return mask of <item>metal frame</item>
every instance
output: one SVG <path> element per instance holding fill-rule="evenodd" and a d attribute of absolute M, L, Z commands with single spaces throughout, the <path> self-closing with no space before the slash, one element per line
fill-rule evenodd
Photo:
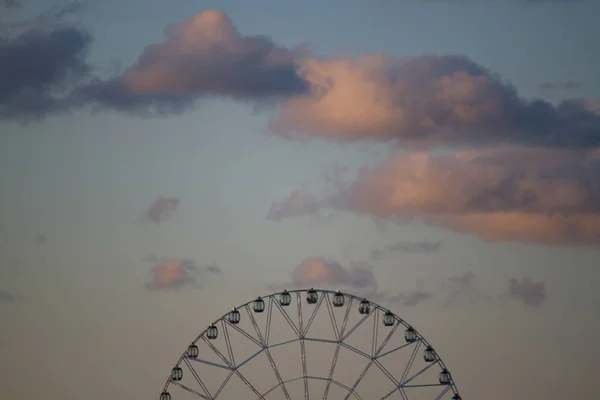
<path fill-rule="evenodd" d="M 380 318 L 388 309 L 370 301 L 371 308 L 369 313 L 362 315 L 358 323 L 347 330 L 347 322 L 354 301 L 360 302 L 365 298 L 342 292 L 348 301 L 339 309 L 346 309 L 340 327 L 333 313 L 332 298 L 338 291 L 318 289 L 287 290 L 291 297 L 295 293 L 297 298 L 298 326 L 294 324 L 286 309 L 279 304 L 279 296 L 283 291 L 260 297 L 264 301 L 267 320 L 265 331 L 261 331 L 255 318 L 253 308 L 254 299 L 234 308 L 239 311 L 245 310 L 254 328 L 258 340 L 227 320 L 231 310 L 215 321 L 211 325 L 221 324 L 219 331 L 225 338 L 229 359 L 216 348 L 206 336 L 208 327 L 193 340 L 192 345 L 203 340 L 224 363 L 224 365 L 200 359 L 187 358 L 187 348 L 176 363 L 175 368 L 184 362 L 202 389 L 203 394 L 184 385 L 179 381 L 174 381 L 170 374 L 163 388 L 165 393 L 170 385 L 175 385 L 206 400 L 213 400 L 217 398 L 231 377 L 236 374 L 260 400 L 264 400 L 267 395 L 278 388 L 282 388 L 286 400 L 292 400 L 285 384 L 300 380 L 304 381 L 305 400 L 309 400 L 308 380 L 323 380 L 327 382 L 322 399 L 327 399 L 331 383 L 349 392 L 343 400 L 347 400 L 352 396 L 359 400 L 364 400 L 355 390 L 372 365 L 379 368 L 394 384 L 395 388 L 380 399 L 386 399 L 398 391 L 404 400 L 409 400 L 404 388 L 427 387 L 439 387 L 444 389 L 435 400 L 441 400 L 450 390 L 455 396 L 459 393 L 452 376 L 449 384 L 410 385 L 410 382 L 437 364 L 440 370 L 448 369 L 440 357 L 439 352 L 435 350 L 436 360 L 408 378 L 408 374 L 420 348 L 434 347 L 411 325 L 394 313 L 395 323 L 381 344 L 377 347 L 377 341 Z M 269 349 L 300 341 L 303 376 L 283 381 L 271 354 Z M 262 394 L 239 372 L 239 368 L 264 352 L 279 383 Z M 307 370 L 305 345 L 307 341 L 335 344 L 336 346 L 328 378 L 309 375 Z M 366 358 L 369 362 L 351 388 L 333 379 L 339 353 L 341 346 Z M 324 300 L 336 335 L 336 341 L 305 336 Z M 189 361 L 202 363 L 230 371 L 227 377 L 216 392 L 212 395 Z M 378 359 L 408 346 L 415 346 L 404 372 L 399 380 L 382 365 Z M 371 355 L 366 353 L 344 342 L 352 333 L 368 319 L 372 314 L 374 318 Z M 236 363 L 229 337 L 228 328 L 234 329 L 259 346 L 261 350 L 241 362 Z M 272 310 L 277 308 L 298 338 L 274 344 L 269 342 Z M 405 344 L 381 354 L 388 341 L 400 326 L 415 329 L 417 340 Z M 308 321 L 304 322 L 302 313 L 303 295 L 310 290 L 315 290 L 320 296 L 315 304 L 311 304 L 314 308 Z"/>

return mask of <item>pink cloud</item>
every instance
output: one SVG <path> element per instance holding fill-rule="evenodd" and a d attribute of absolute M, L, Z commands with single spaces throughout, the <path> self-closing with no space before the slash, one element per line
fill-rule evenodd
<path fill-rule="evenodd" d="M 497 148 L 465 151 L 448 155 L 425 153 L 398 153 L 376 167 L 360 169 L 356 180 L 340 187 L 336 196 L 324 196 L 322 207 L 340 208 L 373 217 L 392 219 L 419 218 L 423 221 L 447 227 L 458 231 L 474 233 L 488 241 L 512 240 L 571 245 L 579 244 L 596 245 L 600 243 L 600 159 L 598 151 L 577 152 L 540 149 Z"/>
<path fill-rule="evenodd" d="M 292 279 L 291 284 L 294 286 L 306 287 L 327 285 L 330 286 L 340 285 L 358 288 L 368 288 L 377 289 L 377 283 L 372 272 L 364 267 L 356 266 L 349 269 L 342 267 L 339 263 L 322 258 L 316 257 L 311 257 L 306 259 L 293 270 L 291 274 Z"/>
<path fill-rule="evenodd" d="M 125 111 L 168 113 L 186 110 L 201 96 L 226 96 L 231 98 L 254 101 L 280 98 L 305 92 L 308 84 L 297 74 L 297 60 L 307 52 L 304 48 L 289 49 L 275 43 L 267 36 L 252 36 L 242 35 L 222 10 L 205 10 L 186 20 L 168 25 L 165 29 L 165 41 L 149 45 L 143 50 L 136 63 L 119 76 L 110 80 L 98 80 L 80 90 L 78 94 L 85 99 L 107 107 Z"/>
<path fill-rule="evenodd" d="M 151 271 L 151 280 L 146 286 L 149 290 L 166 289 L 179 289 L 187 286 L 195 288 L 201 287 L 200 279 L 203 272 L 214 273 L 221 273 L 219 267 L 214 264 L 198 267 L 193 260 L 177 258 L 163 258 L 160 262 L 153 267 Z"/>
<path fill-rule="evenodd" d="M 285 100 L 281 115 L 272 122 L 271 129 L 285 137 L 297 138 L 322 137 L 339 141 L 378 140 L 397 140 L 404 146 L 415 146 L 449 144 L 474 145 L 505 143 L 559 147 L 587 148 L 600 145 L 600 117 L 586 101 L 570 100 L 555 106 L 540 99 L 527 100 L 519 96 L 515 88 L 496 74 L 466 57 L 457 55 L 432 55 L 410 58 L 398 58 L 382 54 L 367 55 L 353 59 L 325 59 L 312 57 L 301 60 L 300 73 L 310 85 L 310 92 Z"/>

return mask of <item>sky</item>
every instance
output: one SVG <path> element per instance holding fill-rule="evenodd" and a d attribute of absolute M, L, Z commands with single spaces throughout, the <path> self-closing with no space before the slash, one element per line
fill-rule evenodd
<path fill-rule="evenodd" d="M 406 0 L 256 1 L 142 0 L 90 2 L 3 0 L 0 4 L 0 290 L 0 374 L 6 399 L 157 399 L 173 366 L 195 336 L 231 309 L 260 295 L 296 288 L 338 289 L 374 300 L 409 322 L 432 343 L 450 370 L 463 398 L 503 399 L 592 398 L 598 373 L 600 315 L 597 311 L 600 249 L 600 53 L 597 49 L 599 3 L 594 0 Z"/>

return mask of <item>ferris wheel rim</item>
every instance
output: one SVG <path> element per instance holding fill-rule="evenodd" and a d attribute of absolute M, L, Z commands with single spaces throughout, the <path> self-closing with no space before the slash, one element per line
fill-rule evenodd
<path fill-rule="evenodd" d="M 367 300 L 374 310 L 383 311 L 391 314 L 396 322 L 402 325 L 406 328 L 412 328 L 417 335 L 418 341 L 423 343 L 428 348 L 435 349 L 431 344 L 421 333 L 405 320 L 389 309 L 363 296 L 359 296 L 338 290 L 314 288 L 308 288 L 284 290 L 257 297 L 233 308 L 235 310 L 246 308 L 258 299 L 266 300 L 274 298 L 284 293 L 290 294 L 294 293 L 298 294 L 311 292 L 312 291 L 328 295 L 333 294 L 340 294 L 353 300 L 363 301 Z M 220 322 L 229 326 L 233 326 L 226 317 L 232 312 L 229 311 L 220 317 L 212 322 L 198 334 L 190 344 L 193 345 L 204 338 L 210 326 L 214 326 Z M 253 356 L 251 358 L 273 347 L 287 344 L 303 340 L 307 340 L 307 338 L 301 338 L 266 346 Z M 437 350 L 434 350 L 436 355 L 436 360 L 430 364 L 432 365 L 438 364 L 443 371 L 448 371 L 448 368 Z M 460 398 L 458 389 L 453 377 L 447 385 L 443 394 L 450 390 Z M 186 357 L 188 350 L 187 347 L 174 365 L 178 368 L 182 361 L 187 361 Z M 163 388 L 163 392 L 166 392 L 170 384 L 179 384 L 173 381 L 170 374 Z M 304 378 L 311 379 L 321 379 L 323 378 L 304 376 L 305 377 L 294 378 L 288 381 L 296 381 Z M 281 381 L 262 396 L 264 396 L 282 385 Z M 356 390 L 350 390 L 349 395 L 352 394 L 362 399 Z M 339 382 L 335 383 L 333 379 L 329 378 L 328 380 L 339 386 Z M 370 316 L 373 310 L 366 316 Z M 343 384 L 342 388 L 346 389 Z M 247 359 L 245 362 L 251 361 Z M 287 383 L 287 380 L 282 383 Z"/>

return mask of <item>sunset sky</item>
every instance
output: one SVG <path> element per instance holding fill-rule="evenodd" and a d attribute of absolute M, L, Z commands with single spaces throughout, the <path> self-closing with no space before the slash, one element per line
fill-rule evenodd
<path fill-rule="evenodd" d="M 157 398 L 172 366 L 194 337 L 232 307 L 260 295 L 297 287 L 339 289 L 375 300 L 413 324 L 434 345 L 448 365 L 464 399 L 593 399 L 597 390 L 600 325 L 600 105 L 599 1 L 593 0 L 405 0 L 253 1 L 147 0 L 70 2 L 59 0 L 1 0 L 0 5 L 0 379 L 1 398 L 62 400 L 139 399 Z"/>

